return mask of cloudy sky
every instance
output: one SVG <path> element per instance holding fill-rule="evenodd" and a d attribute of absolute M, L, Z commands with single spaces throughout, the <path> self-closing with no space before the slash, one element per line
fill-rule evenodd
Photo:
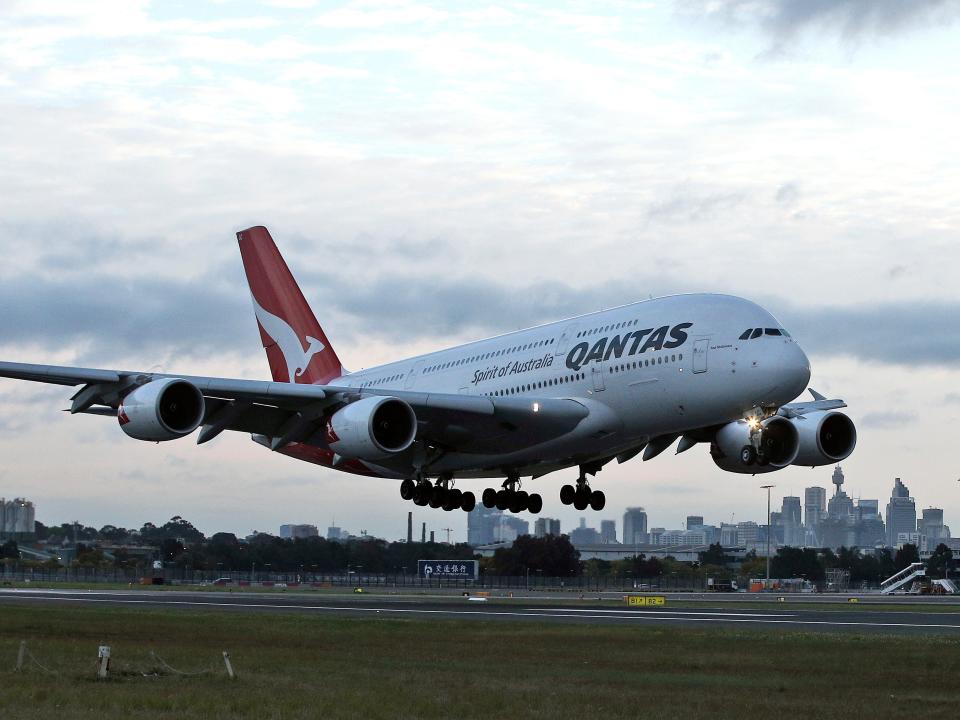
<path fill-rule="evenodd" d="M 850 495 L 885 500 L 901 475 L 921 507 L 939 505 L 960 531 L 960 471 L 954 450 L 960 413 L 960 133 L 960 4 L 954 0 L 816 0 L 698 0 L 524 4 L 270 1 L 265 2 L 5 1 L 0 11 L 0 359 L 259 378 L 268 377 L 233 232 L 253 224 L 268 224 L 345 364 L 353 368 L 659 294 L 704 290 L 735 293 L 762 302 L 790 328 L 813 360 L 813 388 L 845 399 L 861 433 L 857 451 L 844 465 Z M 181 514 L 206 531 L 276 531 L 281 522 L 332 523 L 393 538 L 403 535 L 407 510 L 393 482 L 342 475 L 273 455 L 238 433 L 197 449 L 191 440 L 155 445 L 127 440 L 114 421 L 64 415 L 70 390 L 0 380 L 0 495 L 33 498 L 41 521 L 135 526 Z M 686 514 L 704 514 L 709 522 L 763 518 L 761 478 L 722 473 L 700 447 L 684 455 L 611 467 L 595 483 L 608 493 L 607 518 L 643 504 L 653 526 L 680 527 Z M 829 482 L 831 469 L 788 469 L 773 476 L 775 498 Z M 416 508 L 415 519 L 465 540 L 465 516 Z M 544 481 L 545 512 L 571 527 L 579 514 L 560 505 L 554 494 L 573 471 Z"/>

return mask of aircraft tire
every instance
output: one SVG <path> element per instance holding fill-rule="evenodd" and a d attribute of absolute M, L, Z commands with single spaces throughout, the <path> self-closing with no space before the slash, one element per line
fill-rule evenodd
<path fill-rule="evenodd" d="M 563 505 L 570 505 L 574 502 L 576 491 L 572 485 L 567 484 L 561 487 L 560 494 L 560 499 Z"/>
<path fill-rule="evenodd" d="M 433 491 L 423 488 L 418 488 L 414 497 L 414 503 L 418 506 L 424 507 L 428 505 L 430 497 L 430 493 Z"/>
<path fill-rule="evenodd" d="M 757 456 L 756 450 L 751 445 L 744 445 L 740 452 L 740 459 L 743 464 L 748 466 L 752 465 L 756 462 Z"/>
<path fill-rule="evenodd" d="M 495 507 L 497 499 L 497 491 L 492 488 L 485 488 L 481 497 L 482 503 L 486 508 L 491 509 Z"/>
<path fill-rule="evenodd" d="M 513 513 L 518 513 L 524 511 L 527 506 L 527 493 L 523 491 L 519 491 L 511 494 L 512 496 L 510 500 L 509 510 Z"/>
<path fill-rule="evenodd" d="M 590 506 L 592 510 L 599 511 L 603 509 L 605 505 L 605 494 L 601 491 L 597 490 L 592 492 L 590 495 Z"/>
<path fill-rule="evenodd" d="M 509 505 L 509 493 L 505 490 L 501 490 L 496 492 L 496 501 L 495 505 L 498 510 L 504 511 L 508 509 Z"/>
<path fill-rule="evenodd" d="M 460 509 L 466 512 L 470 512 L 476 507 L 476 499 L 473 492 L 467 491 L 468 492 L 463 492 L 460 501 Z"/>
<path fill-rule="evenodd" d="M 531 513 L 536 514 L 542 510 L 543 502 L 541 495 L 536 493 L 534 493 L 529 496 L 527 504 L 527 508 Z"/>
<path fill-rule="evenodd" d="M 443 487 L 439 486 L 433 488 L 430 495 L 429 504 L 431 508 L 437 509 L 445 504 L 447 492 Z"/>
<path fill-rule="evenodd" d="M 401 482 L 400 493 L 403 500 L 413 500 L 416 487 L 415 483 L 410 479 L 406 479 Z"/>
<path fill-rule="evenodd" d="M 588 507 L 590 498 L 589 493 L 584 487 L 576 492 L 573 502 L 575 509 L 582 511 Z"/>

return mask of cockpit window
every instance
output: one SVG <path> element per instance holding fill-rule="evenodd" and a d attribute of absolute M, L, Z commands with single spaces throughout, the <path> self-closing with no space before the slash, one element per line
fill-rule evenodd
<path fill-rule="evenodd" d="M 790 337 L 792 337 L 789 332 L 784 329 L 781 329 L 783 335 L 789 338 Z"/>
<path fill-rule="evenodd" d="M 765 335 L 776 336 L 781 336 L 782 334 L 781 330 L 774 328 L 765 328 Z"/>
<path fill-rule="evenodd" d="M 750 338 L 750 335 L 752 331 L 752 327 L 751 329 L 747 329 L 740 337 L 739 339 L 742 340 L 746 340 Z"/>
<path fill-rule="evenodd" d="M 759 337 L 763 334 L 763 329 L 761 328 L 757 328 L 752 331 L 751 339 L 755 339 Z"/>

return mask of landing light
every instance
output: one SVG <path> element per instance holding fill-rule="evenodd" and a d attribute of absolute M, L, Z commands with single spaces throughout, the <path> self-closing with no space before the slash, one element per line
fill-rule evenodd
<path fill-rule="evenodd" d="M 539 402 L 534 402 L 532 405 L 532 410 L 534 413 L 538 413 L 540 409 L 540 405 Z"/>
<path fill-rule="evenodd" d="M 760 427 L 760 421 L 756 417 L 750 416 L 752 417 L 747 418 L 747 422 L 750 428 L 754 430 Z"/>

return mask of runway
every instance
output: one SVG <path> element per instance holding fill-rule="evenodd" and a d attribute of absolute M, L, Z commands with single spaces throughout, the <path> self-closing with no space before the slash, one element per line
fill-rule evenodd
<path fill-rule="evenodd" d="M 960 636 L 960 608 L 937 612 L 914 610 L 857 607 L 849 610 L 819 609 L 809 604 L 745 608 L 720 601 L 704 601 L 703 606 L 670 608 L 668 598 L 666 606 L 654 608 L 631 608 L 617 601 L 553 604 L 545 598 L 497 599 L 481 602 L 457 596 L 362 595 L 289 593 L 217 592 L 132 590 L 123 591 L 0 589 L 0 605 L 106 606 L 174 609 L 186 611 L 215 611 L 277 613 L 300 613 L 349 617 L 408 617 L 486 621 L 748 628 L 772 630 L 803 630 L 817 632 L 890 633 L 918 633 Z"/>

